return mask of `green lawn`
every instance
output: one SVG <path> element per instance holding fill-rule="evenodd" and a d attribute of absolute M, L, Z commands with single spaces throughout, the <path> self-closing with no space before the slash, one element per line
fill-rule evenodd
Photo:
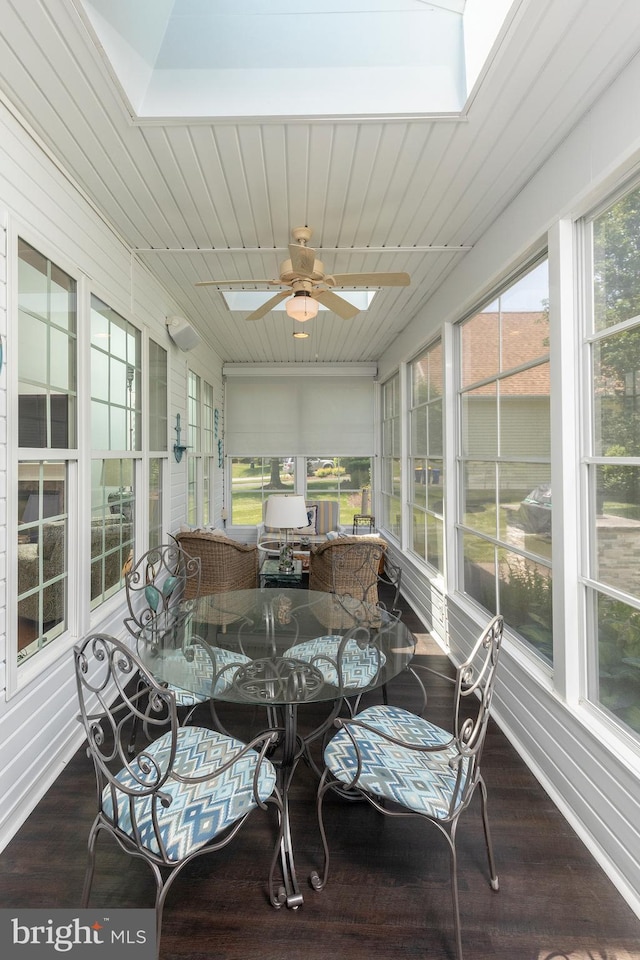
<path fill-rule="evenodd" d="M 465 517 L 465 524 L 473 531 L 496 539 L 496 506 L 492 504 L 480 504 Z M 551 559 L 551 538 L 547 535 L 526 532 L 524 545 L 527 551 L 549 560 Z M 468 559 L 480 562 L 484 562 L 493 555 L 493 545 L 480 537 L 468 542 Z M 518 522 L 517 511 L 509 509 L 506 514 L 507 519 L 510 514 L 514 514 L 513 519 L 515 526 Z M 508 544 L 510 539 L 504 540 L 504 533 L 501 539 Z"/>
<path fill-rule="evenodd" d="M 603 507 L 603 513 L 613 516 L 629 519 L 640 520 L 640 505 L 633 503 L 628 503 L 612 501 L 605 501 Z"/>
<path fill-rule="evenodd" d="M 234 486 L 232 497 L 232 524 L 237 525 L 256 525 L 262 521 L 262 506 L 261 485 L 259 481 L 255 485 L 238 487 Z M 361 500 L 361 494 L 360 490 L 343 492 L 338 496 L 331 488 L 331 477 L 308 484 L 307 499 L 340 499 L 340 523 L 347 525 L 351 523 L 353 515 L 360 512 Z M 265 497 L 269 495 L 269 490 L 264 490 Z M 287 492 L 284 488 L 281 492 Z M 287 489 L 293 491 L 292 487 Z"/>
<path fill-rule="evenodd" d="M 281 472 L 279 478 L 281 485 L 276 489 L 268 489 L 271 477 L 270 462 L 256 459 L 253 466 L 249 461 L 234 461 L 232 467 L 232 511 L 231 522 L 235 525 L 256 525 L 262 521 L 262 502 L 272 493 L 294 493 L 294 478 Z M 361 512 L 361 490 L 344 489 L 338 494 L 336 490 L 337 485 L 348 486 L 351 478 L 344 473 L 344 468 L 337 468 L 333 474 L 322 470 L 316 475 L 307 477 L 307 499 L 340 499 L 340 522 L 348 526 L 352 521 L 353 515 Z"/>

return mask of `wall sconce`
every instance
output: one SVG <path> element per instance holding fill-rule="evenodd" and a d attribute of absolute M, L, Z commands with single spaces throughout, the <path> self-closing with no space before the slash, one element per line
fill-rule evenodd
<path fill-rule="evenodd" d="M 173 447 L 174 456 L 177 463 L 181 462 L 184 452 L 189 448 L 185 445 L 181 444 L 181 418 L 179 412 L 176 416 L 176 424 L 175 428 L 176 432 L 176 441 Z"/>

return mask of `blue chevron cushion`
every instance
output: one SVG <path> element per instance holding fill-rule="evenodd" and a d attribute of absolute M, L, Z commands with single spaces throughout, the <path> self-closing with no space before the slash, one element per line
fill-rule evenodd
<path fill-rule="evenodd" d="M 166 684 L 176 695 L 176 704 L 180 707 L 192 706 L 211 698 L 211 691 L 213 667 L 212 659 L 202 646 L 195 644 L 190 649 L 194 659 L 188 659 L 180 648 L 162 657 L 166 665 L 165 676 L 171 675 L 177 681 Z M 215 693 L 220 694 L 231 685 L 236 668 L 250 662 L 250 658 L 242 654 L 214 646 L 215 666 L 218 676 L 215 686 Z M 181 678 L 181 683 L 177 682 Z"/>
<path fill-rule="evenodd" d="M 368 686 L 386 662 L 386 655 L 373 645 L 360 646 L 355 639 L 349 638 L 341 655 L 341 667 L 343 683 L 343 689 L 360 689 Z M 284 656 L 312 663 L 323 675 L 327 683 L 339 687 L 337 661 L 340 645 L 344 638 L 337 635 L 326 635 L 294 645 L 285 652 Z"/>
<path fill-rule="evenodd" d="M 167 688 L 175 694 L 176 700 L 176 705 L 179 707 L 187 707 L 194 706 L 202 702 L 202 698 L 198 696 L 190 691 L 171 684 L 167 684 Z"/>
<path fill-rule="evenodd" d="M 172 798 L 167 808 L 157 800 L 154 805 L 149 795 L 134 800 L 136 824 L 141 844 L 156 854 L 160 853 L 152 818 L 152 810 L 157 818 L 160 833 L 169 861 L 178 861 L 195 851 L 256 807 L 253 784 L 258 754 L 252 749 L 216 779 L 202 782 L 181 782 L 169 777 L 159 792 Z M 192 726 L 179 728 L 177 735 L 177 747 L 173 770 L 179 775 L 192 778 L 211 775 L 245 747 L 242 742 L 209 729 Z M 144 760 L 135 757 L 131 764 L 135 777 L 124 767 L 115 778 L 132 790 L 141 789 L 138 780 L 149 782 L 154 779 L 153 773 L 145 772 Z M 141 756 L 150 756 L 162 771 L 167 769 L 172 736 L 168 733 L 149 745 Z M 272 763 L 265 759 L 261 766 L 256 791 L 263 802 L 270 797 L 275 787 L 276 773 Z M 133 835 L 128 795 L 117 793 L 118 824 L 124 832 Z M 108 785 L 103 792 L 103 810 L 109 818 L 114 817 L 111 790 Z"/>
<path fill-rule="evenodd" d="M 427 746 L 441 745 L 443 750 L 433 753 L 420 753 L 388 742 L 370 731 L 354 726 L 349 728 L 358 746 L 362 769 L 357 784 L 362 789 L 378 796 L 398 803 L 415 812 L 441 819 L 449 816 L 457 769 L 450 766 L 449 761 L 458 755 L 451 733 L 414 714 L 399 707 L 379 705 L 370 707 L 357 714 L 354 719 L 370 725 L 406 743 Z M 325 763 L 333 775 L 342 782 L 350 783 L 357 769 L 358 756 L 347 730 L 341 729 L 327 745 L 324 755 Z M 463 760 L 463 781 L 468 772 L 468 760 Z"/>

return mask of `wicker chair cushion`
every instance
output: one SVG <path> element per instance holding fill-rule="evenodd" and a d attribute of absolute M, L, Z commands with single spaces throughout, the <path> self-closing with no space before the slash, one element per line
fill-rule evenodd
<path fill-rule="evenodd" d="M 253 749 L 238 760 L 216 780 L 181 782 L 170 776 L 161 788 L 161 795 L 168 797 L 170 802 L 166 807 L 157 796 L 142 796 L 133 800 L 136 824 L 141 844 L 155 854 L 160 854 L 152 817 L 157 817 L 160 836 L 169 861 L 177 861 L 191 854 L 257 806 L 253 788 L 258 755 Z M 178 732 L 177 747 L 173 770 L 181 776 L 193 778 L 212 775 L 242 750 L 244 746 L 240 741 L 205 728 L 183 727 Z M 166 734 L 147 747 L 141 757 L 151 756 L 160 768 L 167 769 L 172 735 Z M 270 761 L 264 760 L 261 766 L 256 789 L 261 800 L 266 801 L 273 792 L 276 782 L 275 770 Z M 124 768 L 116 778 L 131 791 L 141 790 L 138 780 L 145 781 L 146 776 L 143 762 L 136 758 L 131 764 L 135 776 Z M 133 838 L 134 828 L 131 821 L 128 795 L 120 792 L 117 796 L 118 827 Z M 111 791 L 108 786 L 103 792 L 102 803 L 103 811 L 108 818 L 114 817 Z"/>
<path fill-rule="evenodd" d="M 321 671 L 327 683 L 345 690 L 350 689 L 360 689 L 369 685 L 386 662 L 386 656 L 372 645 L 360 646 L 356 640 L 352 638 L 347 641 L 341 655 L 339 664 L 342 677 L 342 686 L 339 681 L 338 658 L 340 645 L 345 638 L 337 635 L 329 635 L 302 642 L 291 647 L 286 652 L 284 656 L 310 663 Z"/>
<path fill-rule="evenodd" d="M 340 505 L 338 500 L 306 500 L 307 507 L 317 506 L 316 523 L 316 530 L 319 535 L 323 535 L 330 531 L 338 528 L 339 524 L 339 519 Z"/>
<path fill-rule="evenodd" d="M 397 707 L 380 705 L 368 708 L 356 715 L 356 720 L 379 729 L 388 735 L 410 744 L 425 746 L 442 746 L 441 751 L 422 753 L 393 744 L 372 732 L 355 725 L 340 730 L 326 747 L 324 754 L 325 763 L 337 779 L 345 783 L 351 783 L 357 770 L 359 759 L 362 766 L 357 786 L 370 793 L 398 803 L 412 811 L 439 819 L 448 819 L 458 773 L 458 764 L 453 762 L 460 756 L 449 732 L 410 712 Z M 469 760 L 462 759 L 464 781 L 469 769 Z"/>

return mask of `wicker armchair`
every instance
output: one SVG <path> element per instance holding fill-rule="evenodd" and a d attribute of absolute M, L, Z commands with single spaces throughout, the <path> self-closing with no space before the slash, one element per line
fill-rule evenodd
<path fill-rule="evenodd" d="M 370 626 L 376 625 L 371 621 L 371 608 L 377 608 L 379 603 L 378 582 L 381 564 L 386 548 L 386 542 L 381 538 L 364 538 L 347 536 L 324 542 L 311 551 L 309 569 L 309 590 L 330 593 L 325 605 L 318 606 L 316 614 L 323 624 L 331 630 L 347 630 L 361 623 Z"/>
<path fill-rule="evenodd" d="M 253 589 L 258 586 L 259 558 L 257 546 L 237 542 L 215 531 L 191 531 L 178 533 L 175 538 L 182 548 L 192 557 L 201 559 L 201 573 L 200 596 L 204 596 Z M 231 597 L 229 603 L 224 605 L 226 610 L 208 614 L 207 621 L 220 626 L 225 626 L 240 618 L 246 612 L 241 599 L 236 603 Z M 183 597 L 189 600 L 188 590 Z"/>

